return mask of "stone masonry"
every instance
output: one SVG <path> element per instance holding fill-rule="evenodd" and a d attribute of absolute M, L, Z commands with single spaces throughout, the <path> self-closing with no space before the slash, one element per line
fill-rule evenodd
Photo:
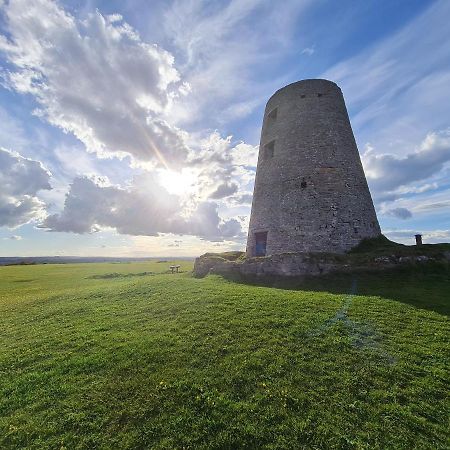
<path fill-rule="evenodd" d="M 411 252 L 408 247 L 402 246 L 384 254 L 358 253 L 352 253 L 343 255 L 320 253 L 293 253 L 279 254 L 261 258 L 248 258 L 228 261 L 217 254 L 207 253 L 195 259 L 194 276 L 201 278 L 211 273 L 242 280 L 265 279 L 272 277 L 296 277 L 300 278 L 305 277 L 323 275 L 331 273 L 348 273 L 382 271 L 398 268 L 402 266 L 415 266 L 429 263 L 447 266 L 450 262 L 450 251 L 435 249 L 431 246 L 423 252 L 419 249 Z"/>
<path fill-rule="evenodd" d="M 269 100 L 266 106 L 262 129 L 254 192 L 247 244 L 247 257 L 273 255 L 290 252 L 320 252 L 343 253 L 355 246 L 363 239 L 377 237 L 381 233 L 341 90 L 335 83 L 327 80 L 314 79 L 296 82 L 277 91 Z"/>

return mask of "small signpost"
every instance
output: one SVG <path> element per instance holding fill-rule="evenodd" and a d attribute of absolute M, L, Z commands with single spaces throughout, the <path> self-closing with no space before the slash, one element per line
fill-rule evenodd
<path fill-rule="evenodd" d="M 169 267 L 171 271 L 172 274 L 176 272 L 177 274 L 179 271 L 180 265 L 173 265 Z"/>

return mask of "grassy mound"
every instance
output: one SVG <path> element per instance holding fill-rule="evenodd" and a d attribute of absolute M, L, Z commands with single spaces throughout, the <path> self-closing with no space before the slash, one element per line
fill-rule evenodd
<path fill-rule="evenodd" d="M 245 252 L 239 251 L 228 251 L 230 252 L 212 253 L 207 253 L 202 256 L 212 259 L 230 261 L 240 261 L 244 259 L 245 259 Z"/>
<path fill-rule="evenodd" d="M 413 266 L 427 264 L 437 268 L 441 266 L 445 269 L 449 267 L 450 255 L 450 244 L 428 244 L 417 246 L 408 246 L 391 241 L 381 234 L 378 238 L 363 240 L 360 244 L 346 254 L 330 253 L 287 253 L 262 257 L 246 258 L 244 252 L 212 253 L 207 253 L 196 258 L 194 266 L 194 276 L 201 278 L 211 273 L 220 274 L 230 279 L 236 280 L 243 279 L 252 282 L 253 278 L 258 278 L 263 284 L 268 280 L 272 282 L 274 277 L 295 277 L 311 275 L 322 276 L 326 273 L 337 273 L 391 270 L 402 265 Z"/>
<path fill-rule="evenodd" d="M 391 241 L 385 235 L 381 235 L 376 238 L 366 239 L 362 240 L 359 245 L 353 248 L 349 253 L 359 253 L 382 252 L 388 252 L 391 250 L 397 250 L 406 247 L 405 245 Z"/>
<path fill-rule="evenodd" d="M 198 280 L 186 273 L 165 275 L 166 265 L 152 263 L 19 266 L 0 268 L 0 324 L 2 348 L 0 355 L 0 449 L 80 448 L 224 449 L 251 448 L 281 449 L 304 448 L 399 448 L 447 448 L 450 406 L 447 394 L 449 382 L 448 364 L 449 302 L 450 282 L 448 272 L 429 271 L 374 274 L 322 278 L 287 289 L 236 284 L 214 275 Z M 95 277 L 115 272 L 126 275 L 154 271 L 152 276 Z M 192 263 L 181 261 L 183 271 L 191 270 Z"/>
<path fill-rule="evenodd" d="M 383 235 L 378 236 L 380 237 L 369 239 L 365 239 L 357 246 L 348 252 L 348 254 L 372 254 L 377 255 L 386 254 L 384 255 L 394 254 L 400 256 L 409 256 L 416 255 L 433 256 L 438 255 L 444 252 L 450 252 L 450 244 L 446 243 L 436 244 L 424 244 L 419 246 L 413 245 L 409 246 L 391 241 Z"/>

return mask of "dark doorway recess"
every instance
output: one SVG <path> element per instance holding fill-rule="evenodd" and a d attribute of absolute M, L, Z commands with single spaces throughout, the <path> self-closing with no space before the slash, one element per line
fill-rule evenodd
<path fill-rule="evenodd" d="M 267 240 L 267 232 L 258 232 L 256 233 L 255 234 L 255 256 L 265 256 L 266 254 Z"/>

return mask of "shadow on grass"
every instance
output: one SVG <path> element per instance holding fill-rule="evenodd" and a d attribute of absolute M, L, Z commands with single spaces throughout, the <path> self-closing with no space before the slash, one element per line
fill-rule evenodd
<path fill-rule="evenodd" d="M 450 268 L 448 264 L 432 263 L 422 263 L 380 272 L 363 272 L 332 274 L 318 277 L 296 278 L 290 278 L 272 277 L 240 279 L 229 277 L 225 278 L 239 283 L 266 286 L 281 289 L 323 292 L 327 292 L 335 294 L 349 294 L 355 281 L 358 285 L 356 295 L 380 297 L 408 304 L 420 309 L 429 310 L 445 315 L 450 316 Z"/>

